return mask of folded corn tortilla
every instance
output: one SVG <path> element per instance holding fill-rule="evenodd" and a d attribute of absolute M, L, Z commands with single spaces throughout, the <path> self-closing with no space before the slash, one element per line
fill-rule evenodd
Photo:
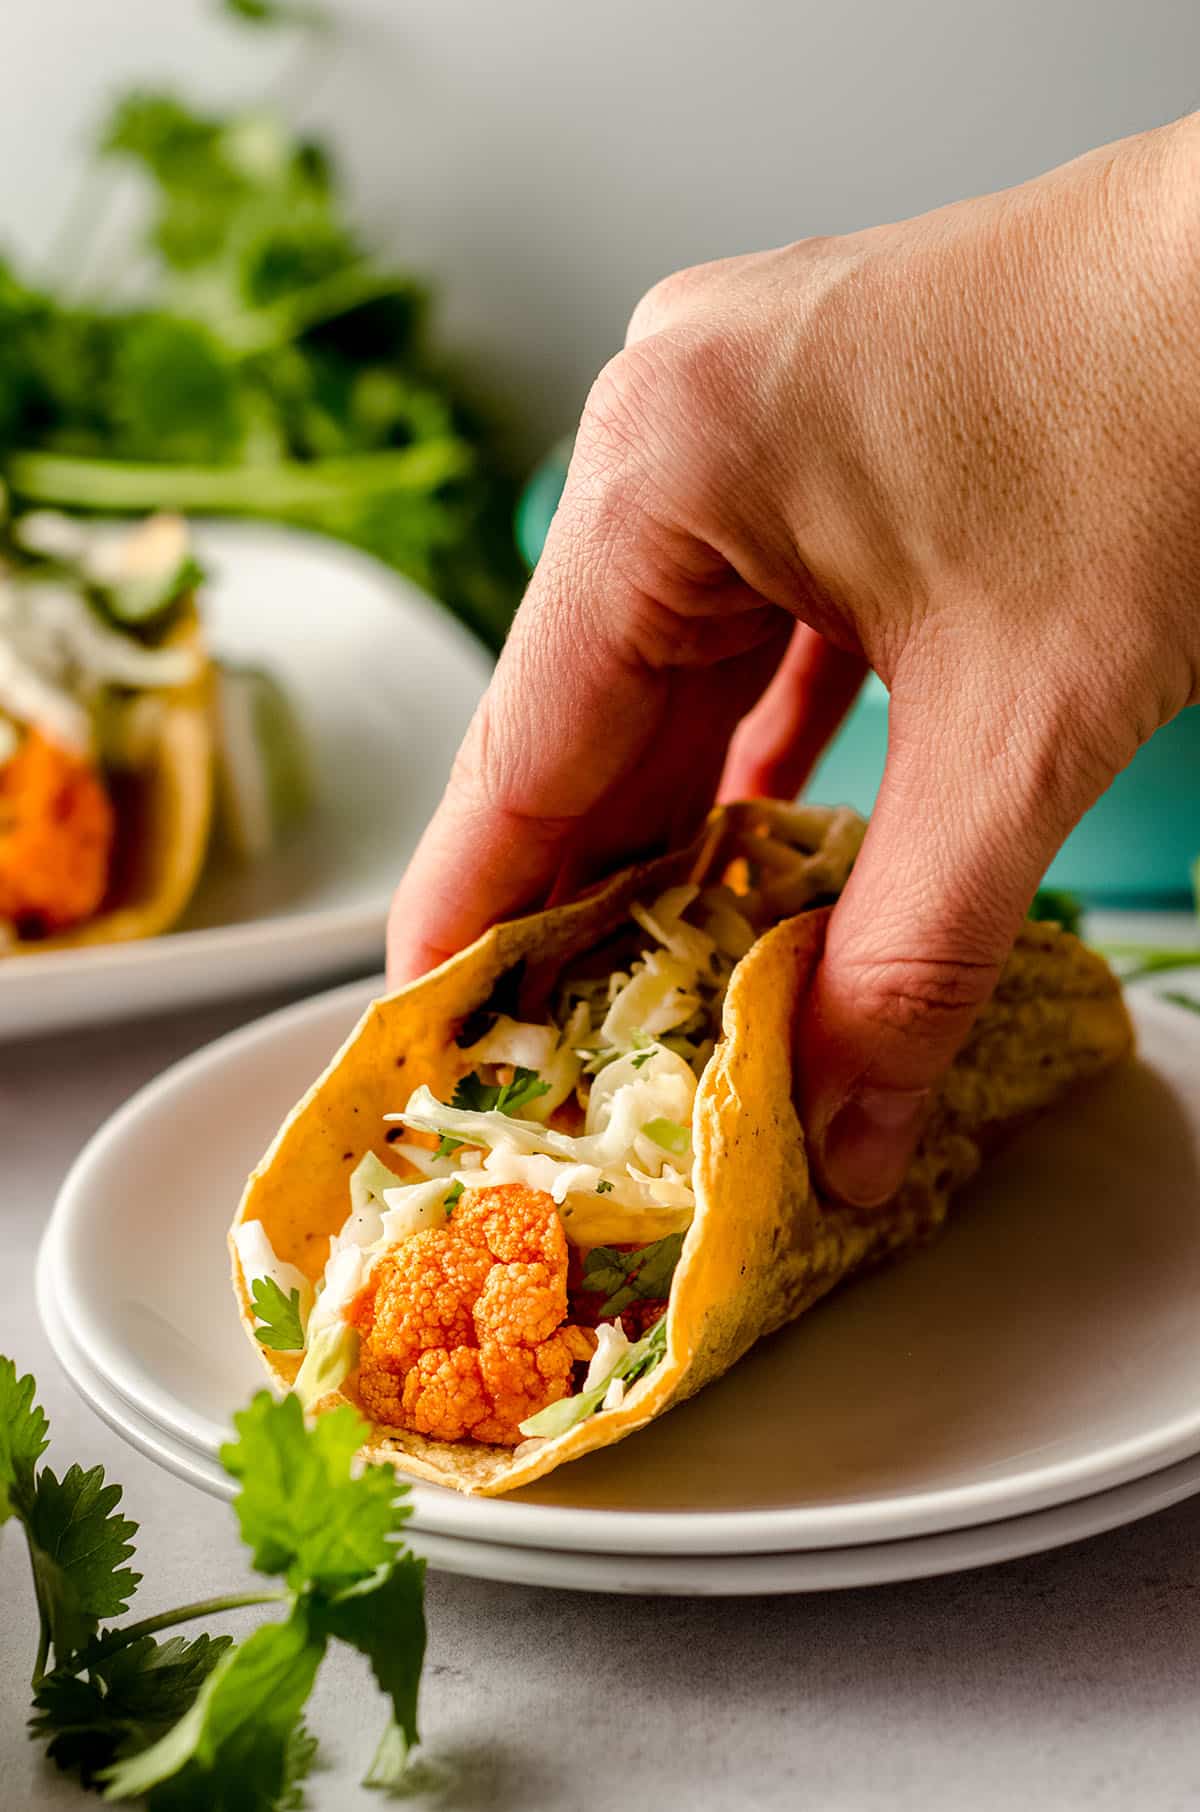
<path fill-rule="evenodd" d="M 247 1185 L 230 1236 L 234 1286 L 243 1322 L 278 1388 L 294 1383 L 301 1355 L 265 1349 L 255 1338 L 257 1320 L 238 1246 L 239 1229 L 257 1220 L 279 1260 L 316 1285 L 347 1214 L 347 1179 L 366 1151 L 392 1162 L 384 1117 L 424 1084 L 444 1098 L 464 1065 L 455 1040 L 465 1022 L 519 976 L 524 994 L 545 997 L 547 980 L 615 932 L 639 903 L 684 880 L 722 880 L 756 899 L 758 922 L 770 922 L 734 968 L 724 999 L 721 1036 L 698 1081 L 692 1119 L 694 1214 L 672 1279 L 661 1356 L 614 1407 L 599 1410 L 555 1437 L 528 1439 L 515 1448 L 433 1440 L 393 1426 L 373 1423 L 366 1453 L 409 1474 L 471 1493 L 499 1494 L 529 1483 L 569 1460 L 632 1434 L 727 1370 L 761 1337 L 783 1326 L 856 1271 L 930 1240 L 992 1139 L 1129 1053 L 1133 1035 L 1117 981 L 1101 958 L 1053 924 L 1026 923 L 992 999 L 942 1086 L 908 1178 L 888 1205 L 866 1212 L 823 1200 L 812 1185 L 793 1095 L 793 1028 L 821 950 L 830 906 L 844 884 L 866 827 L 849 811 L 752 803 L 718 809 L 693 847 L 620 874 L 574 902 L 497 926 L 437 970 L 371 1006 L 323 1075 L 289 1116 Z M 353 1373 L 315 1407 L 357 1400 Z"/>
<path fill-rule="evenodd" d="M 169 929 L 186 907 L 196 887 L 207 851 L 213 804 L 214 742 L 212 722 L 212 673 L 195 604 L 189 601 L 160 645 L 165 649 L 194 650 L 200 657 L 195 676 L 183 684 L 138 697 L 135 702 L 146 711 L 133 761 L 112 777 L 116 828 L 108 889 L 97 914 L 54 936 L 26 940 L 17 935 L 0 944 L 0 959 L 147 938 Z"/>

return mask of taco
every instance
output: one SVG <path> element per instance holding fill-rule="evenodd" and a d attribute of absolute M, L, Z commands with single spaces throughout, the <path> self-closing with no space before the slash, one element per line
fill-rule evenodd
<path fill-rule="evenodd" d="M 177 517 L 153 517 L 132 530 L 90 525 L 40 511 L 15 522 L 0 573 L 0 957 L 150 936 L 169 927 L 187 904 L 204 860 L 211 816 L 213 757 L 211 673 L 192 592 L 197 570 L 190 558 L 185 526 Z"/>
<path fill-rule="evenodd" d="M 792 1035 L 798 1007 L 821 949 L 829 905 L 844 885 L 865 827 L 851 811 L 754 803 L 716 810 L 695 846 L 622 873 L 574 902 L 498 926 L 435 971 L 374 1005 L 286 1124 L 249 1180 L 230 1235 L 234 1285 L 243 1322 L 275 1381 L 318 1411 L 348 1397 L 371 1423 L 368 1452 L 408 1473 L 473 1493 L 499 1494 L 636 1431 L 728 1369 L 760 1338 L 793 1319 L 852 1273 L 932 1237 L 991 1138 L 1129 1052 L 1132 1034 L 1117 982 L 1101 958 L 1053 924 L 1026 923 L 996 992 L 943 1086 L 905 1185 L 885 1208 L 866 1212 L 821 1199 L 813 1189 L 792 1092 Z"/>

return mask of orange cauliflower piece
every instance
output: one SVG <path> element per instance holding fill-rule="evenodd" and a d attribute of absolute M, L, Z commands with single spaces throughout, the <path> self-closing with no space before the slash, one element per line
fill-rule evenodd
<path fill-rule="evenodd" d="M 476 1348 L 465 1345 L 451 1349 L 431 1348 L 422 1353 L 403 1381 L 402 1424 L 431 1438 L 454 1441 L 472 1434 L 490 1413 L 481 1374 L 480 1355 Z"/>
<path fill-rule="evenodd" d="M 483 1246 L 504 1264 L 541 1262 L 557 1270 L 561 1268 L 565 1285 L 567 1258 L 566 1235 L 552 1199 L 547 1193 L 516 1184 L 475 1189 L 462 1196 L 455 1210 L 453 1224 L 456 1235 L 470 1244 Z"/>
<path fill-rule="evenodd" d="M 406 1372 L 426 1349 L 473 1345 L 472 1311 L 488 1277 L 492 1262 L 487 1252 L 445 1236 L 442 1229 L 428 1229 L 409 1238 L 378 1266 L 370 1344 L 388 1371 Z"/>
<path fill-rule="evenodd" d="M 112 804 L 98 773 L 86 759 L 62 748 L 34 729 L 23 738 L 14 755 L 0 767 L 0 919 L 10 920 L 23 933 L 50 934 L 87 919 L 99 908 L 107 887 L 115 825 Z"/>
<path fill-rule="evenodd" d="M 560 1327 L 567 1313 L 567 1246 L 558 1212 L 549 1195 L 516 1184 L 464 1193 L 447 1225 L 416 1234 L 378 1264 L 372 1289 L 354 1314 L 362 1334 L 358 1388 L 363 1407 L 375 1420 L 441 1440 L 471 1439 L 512 1446 L 520 1441 L 519 1423 L 570 1392 L 572 1364 L 582 1355 L 577 1330 Z"/>
<path fill-rule="evenodd" d="M 550 1403 L 569 1395 L 574 1357 L 564 1329 L 531 1348 L 505 1347 L 494 1341 L 483 1341 L 480 1348 L 480 1366 L 483 1384 L 491 1401 L 492 1414 L 473 1428 L 473 1438 L 502 1445 L 514 1445 L 522 1439 L 518 1424 Z"/>

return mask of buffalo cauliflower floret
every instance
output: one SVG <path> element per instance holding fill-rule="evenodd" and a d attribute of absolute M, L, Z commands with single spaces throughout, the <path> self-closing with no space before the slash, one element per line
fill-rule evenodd
<path fill-rule="evenodd" d="M 573 1362 L 572 1344 L 561 1330 L 532 1348 L 506 1347 L 494 1341 L 484 1341 L 480 1348 L 480 1366 L 483 1383 L 492 1405 L 492 1413 L 472 1430 L 474 1439 L 505 1445 L 516 1445 L 522 1438 L 518 1424 L 547 1405 L 569 1395 Z"/>
<path fill-rule="evenodd" d="M 565 1288 L 567 1248 L 561 1221 L 549 1194 L 520 1185 L 512 1184 L 473 1190 L 461 1198 L 455 1210 L 453 1224 L 455 1234 L 465 1242 L 485 1248 L 503 1264 L 542 1263 L 562 1273 Z"/>
<path fill-rule="evenodd" d="M 481 1375 L 480 1352 L 464 1344 L 453 1349 L 431 1348 L 422 1353 L 404 1379 L 401 1412 L 402 1424 L 432 1438 L 454 1441 L 473 1435 L 488 1416 L 491 1407 Z"/>
<path fill-rule="evenodd" d="M 35 730 L 25 736 L 14 754 L 0 766 L 0 919 L 11 921 L 20 931 L 47 935 L 89 918 L 99 908 L 107 887 L 114 831 L 112 803 L 96 771 L 86 759 L 62 748 Z"/>
<path fill-rule="evenodd" d="M 550 1196 L 517 1184 L 464 1193 L 447 1225 L 417 1234 L 379 1261 L 371 1289 L 354 1315 L 362 1335 L 358 1389 L 364 1409 L 377 1421 L 450 1442 L 465 1438 L 511 1446 L 520 1441 L 519 1423 L 570 1392 L 572 1364 L 587 1356 L 588 1342 L 577 1330 L 561 1327 L 567 1312 L 567 1247 L 559 1215 Z"/>
<path fill-rule="evenodd" d="M 375 1272 L 369 1343 L 381 1366 L 397 1375 L 407 1371 L 425 1350 L 475 1345 L 472 1312 L 493 1266 L 488 1252 L 447 1236 L 441 1228 L 416 1233 L 380 1262 Z"/>

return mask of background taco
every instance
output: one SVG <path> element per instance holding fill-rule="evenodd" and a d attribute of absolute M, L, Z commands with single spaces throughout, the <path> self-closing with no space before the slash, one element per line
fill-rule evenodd
<path fill-rule="evenodd" d="M 154 517 L 133 530 L 85 524 L 37 512 L 12 525 L 0 581 L 0 957 L 143 937 L 164 930 L 180 915 L 195 886 L 208 844 L 213 792 L 212 673 L 192 592 L 197 575 L 182 521 Z"/>
<path fill-rule="evenodd" d="M 251 1175 L 231 1233 L 234 1283 L 244 1323 L 275 1379 L 319 1407 L 347 1395 L 372 1419 L 370 1451 L 411 1473 L 468 1491 L 501 1493 L 637 1430 L 726 1370 L 753 1344 L 861 1268 L 931 1237 L 991 1138 L 1129 1051 L 1132 1036 L 1117 983 L 1101 959 L 1053 924 L 1026 925 L 992 1000 L 943 1086 L 908 1179 L 886 1207 L 866 1213 L 820 1200 L 812 1186 L 791 1088 L 795 1014 L 822 947 L 828 904 L 843 886 L 864 830 L 854 813 L 762 803 L 715 811 L 696 846 L 620 875 L 573 903 L 500 926 L 428 976 L 372 1006 Z"/>

